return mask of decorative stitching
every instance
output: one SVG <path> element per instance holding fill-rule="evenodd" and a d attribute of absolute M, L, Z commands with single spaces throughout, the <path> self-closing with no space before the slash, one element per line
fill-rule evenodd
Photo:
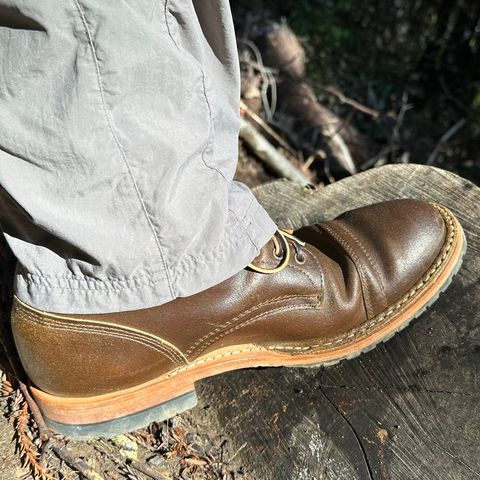
<path fill-rule="evenodd" d="M 376 275 L 378 283 L 380 287 L 382 299 L 382 304 L 384 309 L 388 308 L 388 303 L 386 298 L 384 286 L 381 278 L 378 266 L 364 246 L 359 240 L 351 231 L 349 227 L 343 223 L 339 222 L 336 222 L 335 225 L 340 227 L 360 248 L 366 257 L 374 271 Z"/>
<path fill-rule="evenodd" d="M 209 346 L 225 336 L 253 323 L 266 317 L 272 314 L 276 314 L 293 310 L 295 311 L 299 311 L 317 309 L 317 304 L 313 305 L 304 305 L 300 308 L 296 305 L 289 305 L 270 310 L 259 314 L 234 326 L 218 335 L 207 343 L 203 345 L 203 351 Z"/>
<path fill-rule="evenodd" d="M 186 352 L 187 356 L 193 353 L 197 353 L 200 349 L 204 349 L 206 348 L 203 344 L 204 341 L 209 339 L 212 336 L 220 332 L 240 319 L 261 307 L 277 303 L 281 301 L 290 300 L 297 298 L 312 298 L 315 296 L 310 294 L 308 295 L 286 295 L 267 300 L 261 303 L 251 307 L 247 310 L 241 313 L 228 321 L 224 324 L 215 328 L 215 329 L 208 333 L 203 336 L 194 343 Z"/>
<path fill-rule="evenodd" d="M 308 248 L 305 248 L 305 250 L 314 261 L 318 268 L 318 272 L 320 276 L 320 286 L 319 291 L 321 298 L 320 302 L 323 302 L 324 298 L 324 276 L 323 269 L 314 253 L 310 252 Z"/>
<path fill-rule="evenodd" d="M 362 263 L 357 255 L 348 242 L 341 237 L 336 231 L 332 229 L 329 225 L 324 224 L 320 226 L 324 229 L 340 243 L 346 250 L 349 254 L 360 277 L 364 300 L 367 314 L 367 318 L 371 318 L 374 316 L 374 312 L 371 301 L 371 297 L 370 288 L 367 276 Z"/>
<path fill-rule="evenodd" d="M 100 68 L 95 46 L 91 32 L 87 22 L 85 14 L 80 4 L 79 0 L 74 0 L 83 24 L 85 32 L 90 48 L 95 69 L 100 96 L 105 119 L 111 134 L 126 167 L 133 184 L 136 193 L 148 224 L 153 234 L 154 240 L 157 246 L 164 269 L 171 298 L 175 298 L 170 281 L 167 266 L 158 235 L 156 231 L 151 217 L 146 206 L 125 151 L 113 127 L 113 120 L 108 110 Z"/>
<path fill-rule="evenodd" d="M 46 328 L 50 328 L 60 330 L 65 330 L 80 333 L 95 333 L 112 337 L 113 338 L 120 338 L 127 339 L 151 348 L 165 354 L 172 362 L 181 365 L 186 363 L 181 356 L 176 352 L 168 348 L 167 345 L 157 342 L 147 337 L 143 337 L 137 334 L 118 331 L 117 329 L 105 327 L 93 326 L 70 325 L 52 319 L 46 320 L 34 316 L 21 311 L 16 314 L 18 318 L 36 323 Z"/>
<path fill-rule="evenodd" d="M 205 166 L 219 174 L 227 183 L 229 181 L 220 170 L 214 166 L 209 164 L 205 159 L 205 153 L 210 146 L 214 146 L 214 137 L 215 135 L 213 119 L 213 114 L 210 102 L 207 94 L 205 73 L 200 63 L 190 54 L 189 55 L 192 61 L 200 71 L 202 80 L 202 85 L 203 93 L 207 107 L 209 118 L 209 137 L 206 144 L 203 149 L 201 155 L 202 160 Z M 165 3 L 164 12 L 165 22 L 168 34 L 177 49 L 184 54 L 189 53 L 182 49 L 181 49 L 173 35 L 170 26 L 168 18 L 171 15 L 169 10 L 170 0 L 166 0 Z"/>
<path fill-rule="evenodd" d="M 296 265 L 288 265 L 287 268 L 293 269 L 299 272 L 304 275 L 307 279 L 307 280 L 311 285 L 316 292 L 316 286 L 311 276 L 305 271 Z"/>
<path fill-rule="evenodd" d="M 186 366 L 178 368 L 167 374 L 166 375 L 167 378 L 170 378 L 184 371 L 188 370 L 191 366 L 195 366 L 204 363 L 210 362 L 222 357 L 230 356 L 241 353 L 250 352 L 255 352 L 268 350 L 264 347 L 260 347 L 256 346 L 257 347 L 252 347 L 244 349 L 234 350 L 222 353 L 214 356 L 201 358 L 190 364 Z"/>
<path fill-rule="evenodd" d="M 38 311 L 27 305 L 17 298 L 15 298 L 14 311 L 19 312 L 24 312 L 29 317 L 40 322 L 71 322 L 76 323 L 75 328 L 81 328 L 83 323 L 83 325 L 88 324 L 88 328 L 109 329 L 127 335 L 131 335 L 136 338 L 141 338 L 145 341 L 158 345 L 162 348 L 168 348 L 172 355 L 177 356 L 182 363 L 188 363 L 187 359 L 180 349 L 166 340 L 151 333 L 136 329 L 132 327 L 112 324 L 95 320 L 81 319 L 65 316 L 56 315 L 48 312 Z"/>
<path fill-rule="evenodd" d="M 146 347 L 148 347 L 167 357 L 173 364 L 184 365 L 185 363 L 179 356 L 175 355 L 162 344 L 153 344 L 153 343 L 134 336 L 119 332 L 115 332 L 115 334 L 110 333 L 108 329 L 103 329 L 99 327 L 88 327 L 72 326 L 51 320 L 49 321 L 41 321 L 38 319 L 34 319 L 30 316 L 22 312 L 15 314 L 19 320 L 24 320 L 39 324 L 44 328 L 55 330 L 61 330 L 76 333 L 81 333 L 107 336 L 111 338 L 128 340 Z"/>

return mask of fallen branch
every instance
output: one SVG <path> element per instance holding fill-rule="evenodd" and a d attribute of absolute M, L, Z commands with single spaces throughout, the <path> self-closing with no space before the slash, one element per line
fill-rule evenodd
<path fill-rule="evenodd" d="M 102 476 L 92 468 L 83 460 L 75 456 L 63 443 L 52 441 L 51 447 L 53 451 L 59 459 L 66 463 L 71 469 L 78 472 L 84 478 L 88 480 L 104 480 Z"/>
<path fill-rule="evenodd" d="M 352 174 L 356 173 L 356 162 L 369 157 L 370 146 L 367 138 L 354 129 L 349 123 L 349 117 L 342 119 L 320 103 L 313 89 L 305 83 L 293 82 L 283 82 L 279 94 L 279 99 L 283 116 L 279 119 L 283 123 L 283 127 L 296 146 L 300 147 L 309 154 L 322 150 L 326 153 L 323 157 L 325 161 L 330 161 L 334 171 L 345 171 Z"/>
<path fill-rule="evenodd" d="M 241 118 L 240 137 L 252 148 L 256 155 L 270 167 L 274 171 L 281 176 L 301 185 L 306 185 L 311 183 L 310 179 L 307 177 L 298 169 L 268 141 L 262 136 L 248 120 Z"/>
<path fill-rule="evenodd" d="M 380 112 L 364 105 L 355 100 L 345 96 L 341 91 L 336 88 L 332 86 L 322 86 L 321 88 L 327 92 L 333 94 L 338 98 L 341 103 L 346 104 L 351 106 L 357 110 L 362 112 L 375 118 L 377 118 L 380 116 Z"/>
<path fill-rule="evenodd" d="M 247 105 L 242 101 L 240 103 L 241 111 L 244 113 L 253 121 L 259 126 L 279 144 L 293 155 L 297 156 L 297 152 L 279 135 L 257 114 Z"/>

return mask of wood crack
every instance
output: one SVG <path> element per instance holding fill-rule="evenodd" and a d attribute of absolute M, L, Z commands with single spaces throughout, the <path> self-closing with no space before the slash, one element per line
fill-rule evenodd
<path fill-rule="evenodd" d="M 365 386 L 359 387 L 352 385 L 335 385 L 321 384 L 316 386 L 321 390 L 324 388 L 338 389 L 342 390 L 365 391 L 376 391 L 388 393 L 388 392 L 409 393 L 441 394 L 448 395 L 454 395 L 468 397 L 476 397 L 480 396 L 480 393 L 459 392 L 455 391 L 430 389 L 422 388 L 416 386 L 396 387 L 398 386 L 390 387 L 369 387 Z"/>
<path fill-rule="evenodd" d="M 321 386 L 317 386 L 322 393 L 324 397 L 328 402 L 335 410 L 341 417 L 345 423 L 346 423 L 356 439 L 364 461 L 365 467 L 368 473 L 370 480 L 374 480 L 373 472 L 365 449 L 361 440 L 355 428 L 348 418 L 342 412 L 337 406 L 329 397 L 325 392 Z"/>

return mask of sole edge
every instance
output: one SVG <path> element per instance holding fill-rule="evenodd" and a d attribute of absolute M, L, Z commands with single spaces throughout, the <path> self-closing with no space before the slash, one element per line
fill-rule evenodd
<path fill-rule="evenodd" d="M 44 418 L 48 426 L 58 433 L 76 439 L 83 440 L 101 437 L 109 438 L 113 436 L 136 430 L 144 427 L 153 422 L 162 422 L 196 406 L 198 402 L 195 390 L 193 390 L 167 401 L 153 407 L 118 418 L 102 422 L 87 424 L 67 424 L 55 421 L 47 417 Z"/>

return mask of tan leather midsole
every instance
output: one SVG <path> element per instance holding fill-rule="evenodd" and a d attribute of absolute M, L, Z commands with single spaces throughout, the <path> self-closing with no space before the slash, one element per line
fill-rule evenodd
<path fill-rule="evenodd" d="M 460 223 L 453 217 L 455 224 L 455 241 L 443 266 L 429 284 L 403 308 L 377 325 L 374 330 L 361 337 L 353 337 L 333 347 L 329 346 L 323 349 L 318 345 L 314 351 L 299 351 L 293 347 L 289 351 L 279 351 L 278 346 L 260 346 L 252 344 L 238 345 L 217 350 L 201 357 L 188 365 L 145 383 L 128 389 L 103 395 L 81 398 L 71 398 L 54 396 L 31 386 L 32 393 L 45 416 L 59 423 L 81 425 L 97 423 L 118 418 L 150 408 L 193 390 L 196 381 L 225 372 L 238 369 L 262 366 L 289 366 L 325 363 L 349 357 L 380 341 L 409 321 L 434 297 L 449 278 L 461 258 L 464 236 Z M 312 348 L 308 344 L 302 348 Z"/>

